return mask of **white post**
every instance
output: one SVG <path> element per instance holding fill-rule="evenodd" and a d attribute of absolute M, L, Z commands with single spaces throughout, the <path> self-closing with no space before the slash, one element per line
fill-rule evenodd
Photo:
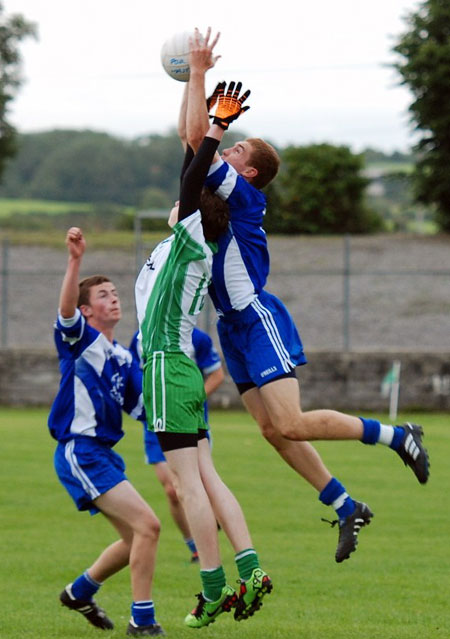
<path fill-rule="evenodd" d="M 392 375 L 392 380 L 390 392 L 390 401 L 389 416 L 391 421 L 395 421 L 397 419 L 398 409 L 398 404 L 400 384 L 400 375 L 401 363 L 398 359 L 393 362 Z"/>

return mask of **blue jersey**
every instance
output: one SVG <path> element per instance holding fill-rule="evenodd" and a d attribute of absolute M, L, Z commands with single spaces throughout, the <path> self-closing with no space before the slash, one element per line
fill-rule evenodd
<path fill-rule="evenodd" d="M 210 295 L 218 313 L 222 315 L 234 310 L 241 311 L 254 301 L 266 284 L 270 265 L 266 234 L 262 227 L 266 206 L 265 195 L 241 177 L 231 165 L 220 160 L 212 165 L 205 184 L 228 203 L 230 211 L 230 222 L 228 231 L 218 239 L 218 252 L 213 257 L 212 280 Z"/>
<path fill-rule="evenodd" d="M 192 336 L 193 352 L 194 358 L 197 365 L 204 376 L 206 376 L 221 367 L 221 361 L 218 353 L 213 344 L 211 337 L 206 333 L 197 328 L 194 328 Z"/>
<path fill-rule="evenodd" d="M 116 342 L 111 343 L 105 336 L 87 323 L 78 308 L 73 319 L 58 318 L 55 327 L 55 341 L 58 354 L 61 376 L 60 388 L 51 408 L 48 424 L 52 436 L 60 442 L 66 442 L 78 436 L 96 437 L 98 441 L 112 447 L 122 438 L 122 410 L 139 420 L 145 419 L 142 391 L 142 373 L 139 367 L 134 361 L 130 351 Z"/>

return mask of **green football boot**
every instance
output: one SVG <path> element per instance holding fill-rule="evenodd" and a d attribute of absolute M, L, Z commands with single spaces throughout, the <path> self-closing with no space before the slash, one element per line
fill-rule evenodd
<path fill-rule="evenodd" d="M 219 599 L 212 602 L 206 601 L 202 593 L 197 594 L 199 602 L 192 612 L 187 615 L 185 619 L 185 624 L 190 627 L 194 628 L 198 628 L 206 626 L 214 622 L 218 615 L 224 612 L 229 612 L 236 605 L 237 599 L 237 595 L 235 591 L 231 586 L 225 585 L 222 589 L 222 593 Z"/>
<path fill-rule="evenodd" d="M 262 605 L 262 601 L 263 597 L 271 592 L 273 588 L 272 582 L 268 574 L 259 568 L 255 568 L 252 573 L 251 577 L 247 580 L 241 581 L 240 590 L 237 603 L 235 609 L 234 618 L 238 621 L 246 619 L 254 614 Z"/>

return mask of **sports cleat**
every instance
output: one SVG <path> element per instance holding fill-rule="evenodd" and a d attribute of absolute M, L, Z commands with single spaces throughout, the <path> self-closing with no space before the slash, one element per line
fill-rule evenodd
<path fill-rule="evenodd" d="M 374 516 L 372 512 L 365 503 L 354 501 L 355 507 L 355 511 L 343 520 L 335 520 L 331 522 L 325 519 L 321 519 L 332 525 L 332 527 L 339 523 L 339 535 L 338 544 L 335 556 L 335 560 L 339 563 L 349 558 L 350 554 L 355 551 L 358 543 L 358 535 L 362 527 L 370 524 L 370 520 Z"/>
<path fill-rule="evenodd" d="M 197 550 L 196 552 L 192 553 L 190 561 L 190 563 L 197 564 L 199 563 L 199 556 Z"/>
<path fill-rule="evenodd" d="M 237 604 L 237 595 L 235 591 L 231 586 L 225 585 L 222 589 L 221 597 L 217 600 L 212 602 L 206 601 L 202 593 L 196 595 L 199 601 L 196 607 L 186 617 L 184 621 L 187 626 L 194 628 L 198 628 L 206 626 L 214 622 L 218 615 L 224 612 L 229 612 Z"/>
<path fill-rule="evenodd" d="M 114 624 L 107 616 L 104 610 L 98 606 L 94 600 L 88 601 L 77 600 L 72 594 L 71 585 L 70 583 L 61 593 L 59 597 L 62 605 L 79 612 L 95 627 L 105 630 L 114 628 Z"/>
<path fill-rule="evenodd" d="M 148 625 L 141 626 L 137 626 L 131 619 L 126 632 L 127 635 L 138 636 L 166 636 L 166 634 L 160 625 L 156 623 Z"/>
<path fill-rule="evenodd" d="M 398 451 L 396 451 L 403 461 L 405 465 L 410 466 L 420 483 L 425 484 L 429 476 L 429 459 L 427 450 L 422 445 L 423 430 L 421 426 L 407 422 L 400 427 L 406 430 Z"/>
<path fill-rule="evenodd" d="M 261 608 L 263 597 L 271 592 L 273 588 L 272 582 L 268 574 L 259 568 L 255 568 L 248 580 L 241 580 L 239 594 L 234 615 L 234 619 L 238 621 L 246 619 L 252 615 Z"/>

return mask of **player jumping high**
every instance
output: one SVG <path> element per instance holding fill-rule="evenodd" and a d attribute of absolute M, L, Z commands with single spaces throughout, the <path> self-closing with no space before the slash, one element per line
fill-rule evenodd
<path fill-rule="evenodd" d="M 216 153 L 206 181 L 207 186 L 229 204 L 231 224 L 218 241 L 219 249 L 213 259 L 213 278 L 210 293 L 218 314 L 218 332 L 227 367 L 242 397 L 243 403 L 257 422 L 264 436 L 290 466 L 317 490 L 322 503 L 333 506 L 337 514 L 339 526 L 339 538 L 335 558 L 338 563 L 347 559 L 356 548 L 360 529 L 370 523 L 373 514 L 366 504 L 352 499 L 340 481 L 331 475 L 310 442 L 314 440 L 358 440 L 365 444 L 382 444 L 396 451 L 405 464 L 410 466 L 420 483 L 426 483 L 429 475 L 428 454 L 422 443 L 422 426 L 407 423 L 400 426 L 384 425 L 377 420 L 355 417 L 331 410 L 302 411 L 295 368 L 306 363 L 302 342 L 288 311 L 278 298 L 264 290 L 269 270 L 269 256 L 265 232 L 262 227 L 267 201 L 261 190 L 276 176 L 280 161 L 274 148 L 259 138 L 252 138 L 238 142 L 220 155 Z M 189 145 L 196 151 L 209 125 L 204 72 L 191 70 L 189 85 L 185 91 L 179 121 L 179 134 L 184 146 Z M 198 51 L 209 48 L 209 29 L 204 39 L 196 29 L 195 46 Z M 223 93 L 223 86 L 219 83 L 214 94 L 214 100 Z"/>

